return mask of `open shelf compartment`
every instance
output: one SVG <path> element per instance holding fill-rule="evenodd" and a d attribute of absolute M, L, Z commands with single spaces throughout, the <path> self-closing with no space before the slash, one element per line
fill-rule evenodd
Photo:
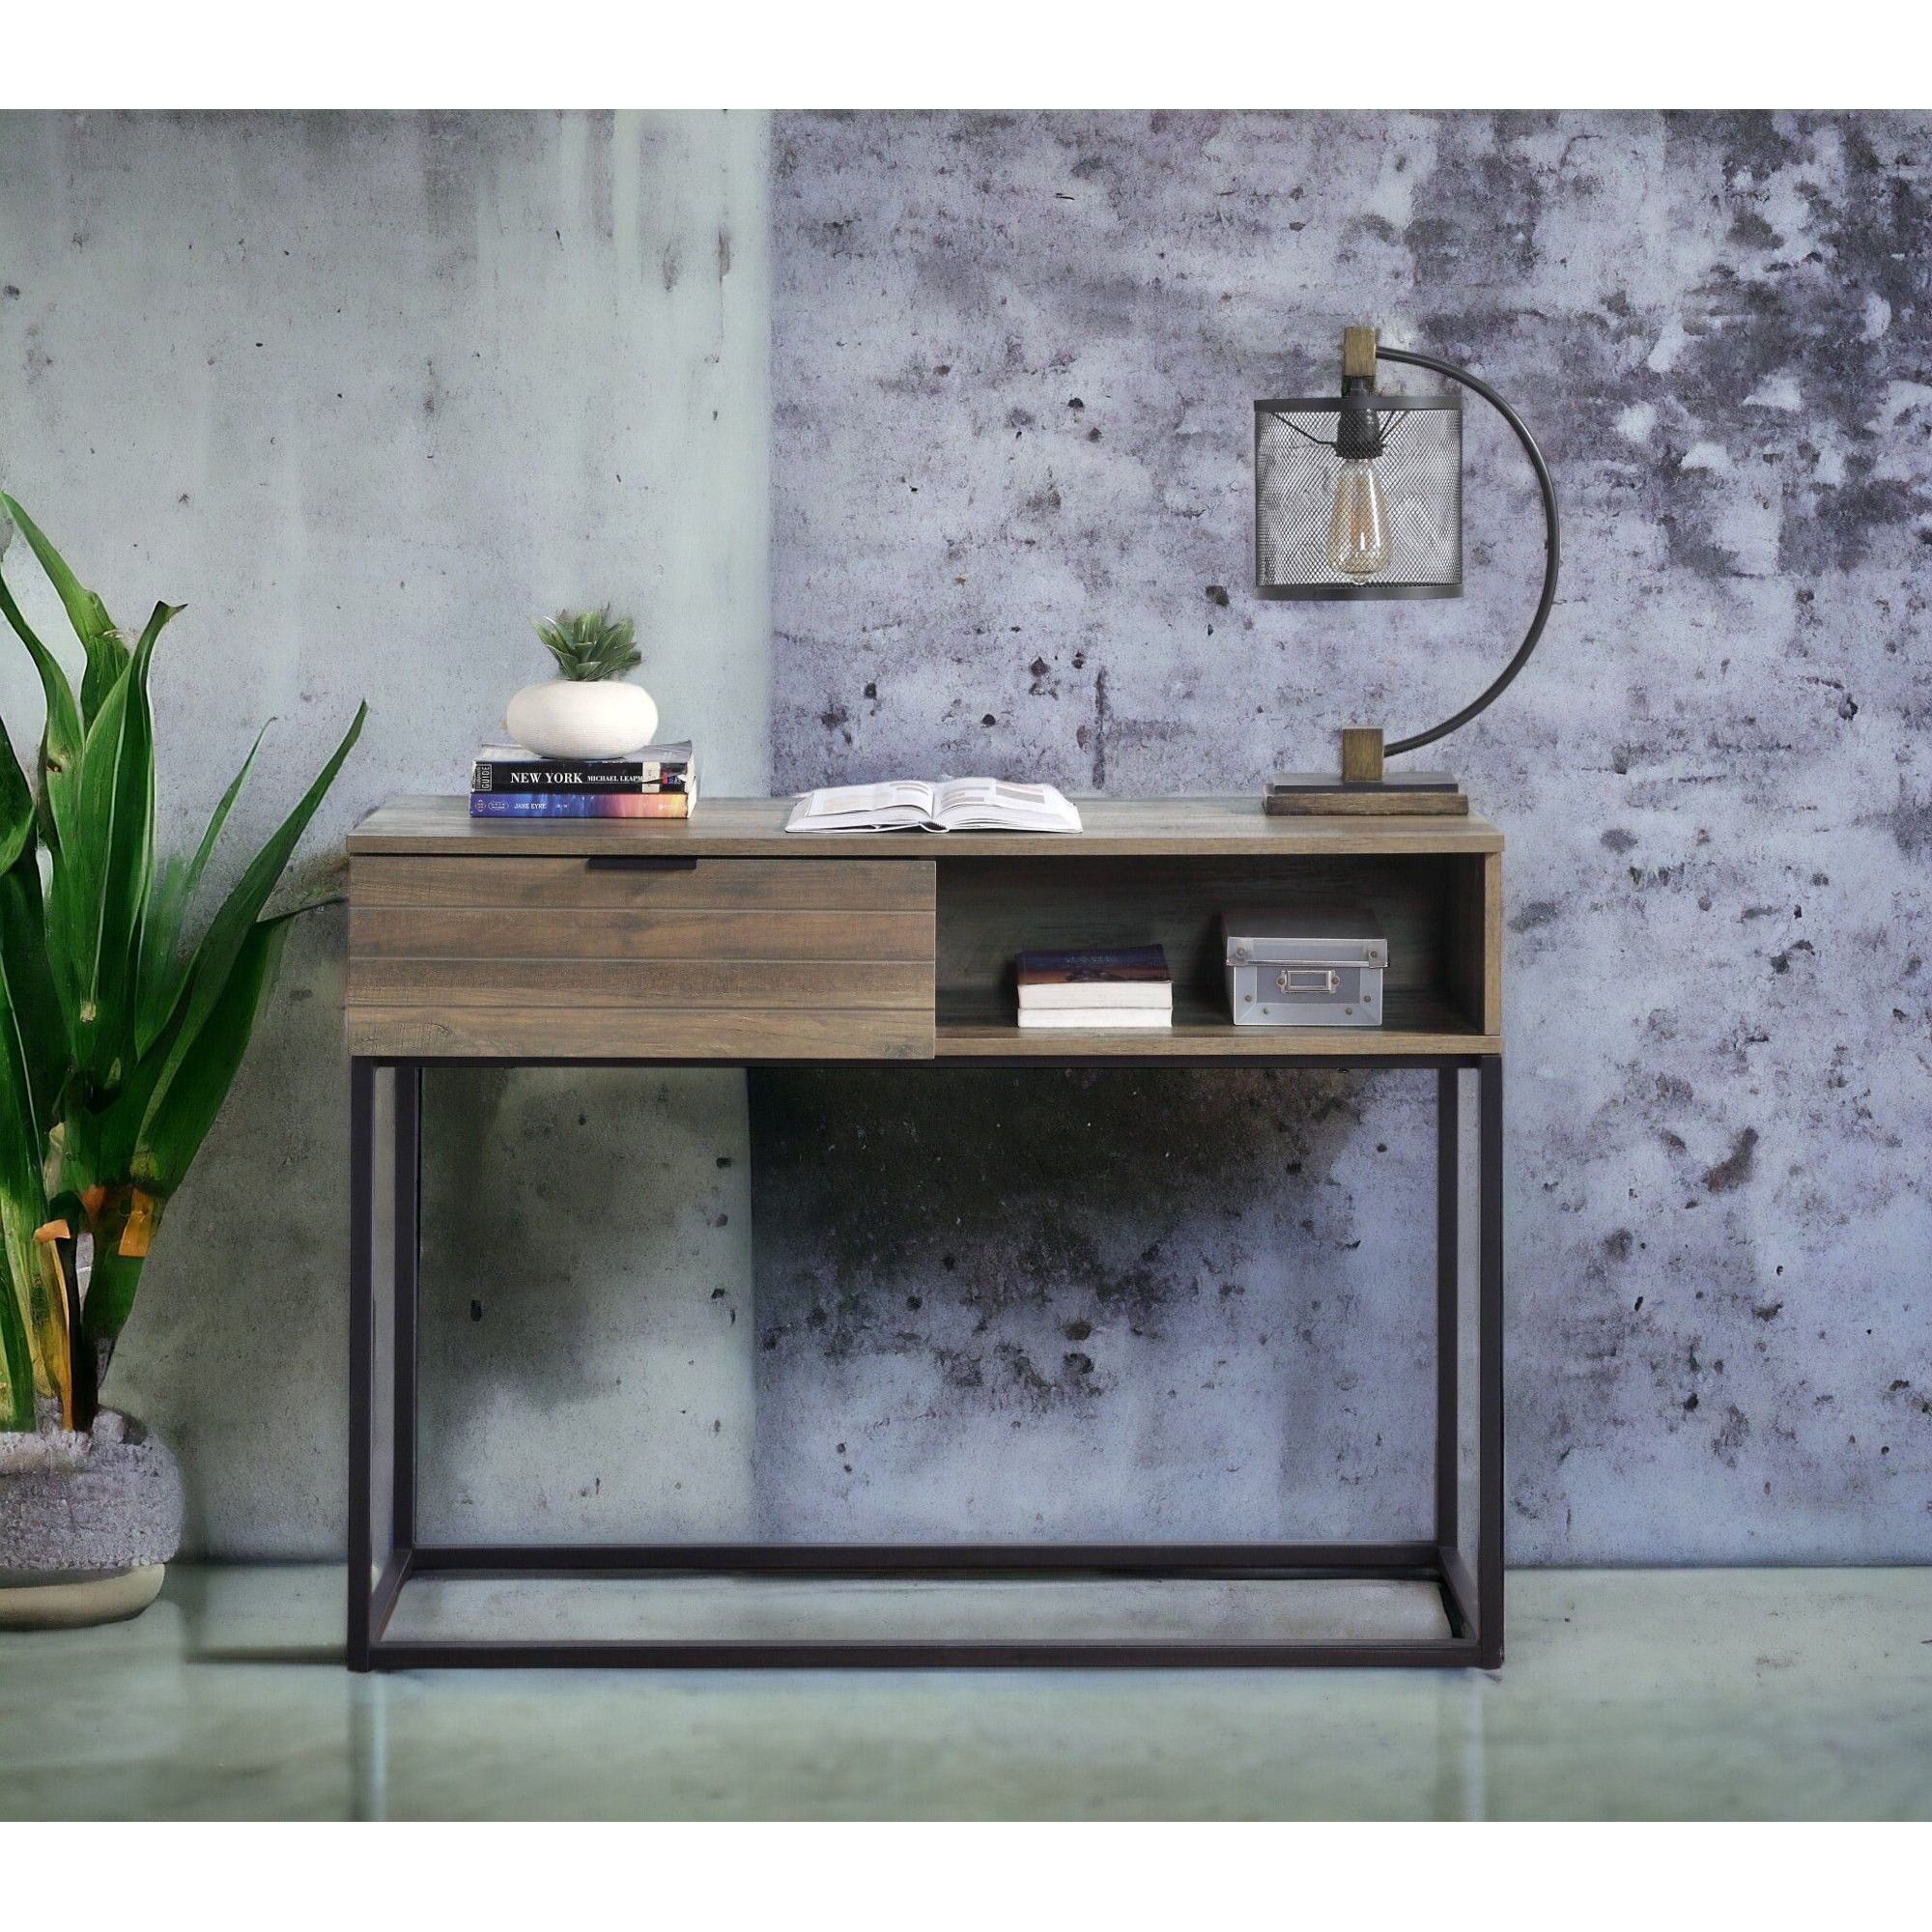
<path fill-rule="evenodd" d="M 1488 927 L 1500 914 L 1492 854 L 1281 856 L 1263 860 L 1071 854 L 1059 861 L 943 856 L 938 867 L 936 932 L 936 1053 L 940 1059 L 1306 1058 L 1335 1055 L 1420 1056 L 1497 1051 L 1500 999 Z M 1227 1015 L 1221 922 L 1223 911 L 1335 899 L 1361 902 L 1377 915 L 1390 943 L 1382 1025 L 1371 1028 L 1236 1028 Z M 1169 1031 L 1024 1032 L 1016 1025 L 1015 957 L 1026 949 L 1085 949 L 1150 944 L 1164 947 L 1175 984 L 1174 1027 Z"/>

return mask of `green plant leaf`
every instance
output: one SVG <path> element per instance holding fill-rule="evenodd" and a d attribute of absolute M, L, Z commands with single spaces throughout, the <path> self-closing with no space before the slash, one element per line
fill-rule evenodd
<path fill-rule="evenodd" d="M 59 1324 L 68 1349 L 66 1381 L 74 1429 L 91 1430 L 98 1414 L 98 1351 L 84 1340 L 81 1284 L 78 1272 L 78 1237 L 87 1228 L 80 1203 L 72 1196 L 61 1196 L 48 1202 L 48 1219 L 68 1223 L 70 1236 L 37 1244 L 42 1268 L 43 1293 L 50 1301 L 55 1293 L 64 1293 L 63 1321 Z"/>
<path fill-rule="evenodd" d="M 132 1068 L 111 1098 L 98 1108 L 71 1097 L 63 1109 L 59 1184 L 81 1192 L 96 1185 L 112 1188 L 128 1180 L 140 1127 L 166 1065 L 167 1055 L 178 1035 L 179 1015 L 162 1033 L 154 1050 L 134 1061 Z"/>
<path fill-rule="evenodd" d="M 49 952 L 75 1064 L 91 1089 L 111 1091 L 128 1069 L 133 1032 L 133 988 L 142 914 L 153 872 L 154 793 L 153 742 L 146 678 L 154 645 L 152 637 L 138 649 L 128 676 L 117 683 L 89 725 L 83 753 L 76 822 L 55 856 L 49 909 Z"/>
<path fill-rule="evenodd" d="M 35 824 L 35 803 L 32 790 L 13 750 L 4 723 L 0 720 L 0 874 L 9 870 L 32 841 Z"/>
<path fill-rule="evenodd" d="M 0 981 L 4 981 L 10 1017 L 6 1024 L 16 1030 L 13 1062 L 18 1070 L 22 1108 L 32 1138 L 31 1155 L 37 1167 L 44 1157 L 46 1137 L 57 1120 L 67 1047 L 45 947 L 44 911 L 38 868 L 33 853 L 27 850 L 0 879 Z"/>
<path fill-rule="evenodd" d="M 64 1046 L 46 969 L 39 876 L 33 853 L 27 849 L 0 879 L 0 1252 L 4 1252 L 7 1280 L 0 1285 L 0 1428 L 34 1427 L 33 1328 L 36 1324 L 43 1262 L 33 1233 L 47 1217 L 43 1157 Z"/>
<path fill-rule="evenodd" d="M 366 702 L 359 707 L 342 740 L 296 807 L 264 843 L 218 910 L 196 954 L 187 1022 L 190 1031 L 222 989 L 233 962 L 282 873 L 295 847 L 359 735 L 367 713 Z"/>
<path fill-rule="evenodd" d="M 24 1433 L 35 1427 L 34 1390 L 26 1334 L 17 1318 L 11 1288 L 0 1300 L 0 1428 Z"/>
<path fill-rule="evenodd" d="M 164 1114 L 171 1106 L 170 1090 L 196 1050 L 196 1040 L 218 1004 L 227 997 L 229 982 L 270 892 L 278 881 L 295 847 L 360 733 L 367 712 L 366 702 L 359 707 L 341 742 L 295 809 L 259 850 L 215 915 L 194 954 L 185 1003 L 149 1106 L 151 1114 Z M 178 1174 L 161 1192 L 167 1192 L 180 1179 Z"/>
<path fill-rule="evenodd" d="M 157 601 L 154 608 L 137 642 L 136 649 L 153 643 L 166 624 L 185 609 L 185 605 L 168 605 L 164 602 Z"/>
<path fill-rule="evenodd" d="M 26 538 L 60 598 L 86 654 L 81 701 L 82 718 L 91 725 L 129 665 L 130 655 L 99 595 L 81 585 L 60 554 L 12 497 L 0 492 L 0 503 Z"/>
<path fill-rule="evenodd" d="M 24 1433 L 35 1428 L 35 1386 L 27 1307 L 32 1289 L 29 1271 L 34 1265 L 31 1230 L 23 1240 L 16 1237 L 16 1225 L 22 1217 L 16 1210 L 16 1198 L 12 1184 L 0 1179 L 0 1245 L 4 1246 L 7 1280 L 0 1284 L 0 1429 Z"/>
<path fill-rule="evenodd" d="M 43 838 L 52 847 L 69 834 L 74 813 L 83 738 L 78 709 L 65 672 L 28 623 L 4 581 L 0 576 L 0 609 L 30 653 L 41 678 L 45 698 L 46 722 L 40 752 L 41 799 Z"/>
<path fill-rule="evenodd" d="M 265 724 L 211 816 L 195 853 L 188 860 L 170 854 L 149 897 L 141 941 L 140 988 L 135 1028 L 135 1050 L 139 1057 L 148 1055 L 176 1010 L 193 960 L 179 950 L 183 925 L 226 819 L 247 781 L 267 728 Z"/>
<path fill-rule="evenodd" d="M 176 1065 L 173 1076 L 151 1101 L 136 1143 L 130 1173 L 135 1184 L 164 1199 L 178 1187 L 220 1110 L 248 1044 L 256 1020 L 271 993 L 289 925 L 296 914 L 255 923 L 236 954 L 224 983 Z"/>
<path fill-rule="evenodd" d="M 191 893 L 188 861 L 176 852 L 160 862 L 145 904 L 139 946 L 134 1040 L 136 1056 L 144 1055 L 170 1019 L 185 982 L 189 961 L 180 954 L 179 941 Z"/>

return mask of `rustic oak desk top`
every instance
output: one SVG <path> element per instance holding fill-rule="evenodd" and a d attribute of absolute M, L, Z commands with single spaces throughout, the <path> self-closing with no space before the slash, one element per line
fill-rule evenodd
<path fill-rule="evenodd" d="M 1080 835 L 1009 833 L 869 833 L 789 835 L 782 831 L 794 799 L 704 798 L 690 821 L 472 819 L 462 796 L 402 796 L 369 813 L 348 837 L 350 853 L 588 855 L 617 850 L 682 851 L 711 855 L 933 859 L 965 856 L 1198 855 L 1494 853 L 1504 849 L 1501 833 L 1479 816 L 1268 818 L 1257 798 L 1075 799 L 1086 828 Z"/>
<path fill-rule="evenodd" d="M 1097 1063 L 1111 1061 L 1267 1062 L 1334 1056 L 1424 1059 L 1500 1052 L 1501 833 L 1479 816 L 1269 818 L 1256 798 L 1082 799 L 1083 834 L 785 834 L 792 799 L 705 799 L 692 821 L 471 819 L 463 797 L 412 796 L 380 807 L 351 833 L 350 967 L 345 1004 L 351 1050 L 358 1055 L 450 1059 L 753 1061 L 840 1059 Z M 1220 911 L 1312 893 L 1364 899 L 1381 918 L 1392 947 L 1380 1028 L 1238 1030 L 1228 1020 L 1220 981 Z M 1172 1032 L 1021 1032 L 1014 1023 L 1010 961 L 1021 948 L 1148 942 L 1166 945 L 1177 989 Z"/>

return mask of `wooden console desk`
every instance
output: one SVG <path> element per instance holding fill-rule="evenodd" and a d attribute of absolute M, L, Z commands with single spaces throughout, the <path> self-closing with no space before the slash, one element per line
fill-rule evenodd
<path fill-rule="evenodd" d="M 1501 834 L 1480 818 L 1267 818 L 1255 799 L 1081 801 L 1085 834 L 783 835 L 790 800 L 706 799 L 692 822 L 471 820 L 462 798 L 412 797 L 375 810 L 353 832 L 346 1022 L 352 1068 L 353 1271 L 349 1663 L 357 1669 L 470 1663 L 850 1664 L 1500 1663 L 1502 1655 Z M 1436 1411 L 1433 1534 L 1424 1541 L 1356 1544 L 432 1546 L 417 1541 L 415 1514 L 421 1071 L 447 1064 L 760 1064 L 837 1061 L 893 1064 L 1406 1066 L 1437 1071 Z M 410 1639 L 387 1634 L 399 1598 L 416 1577 L 696 1572 L 852 1577 L 947 1574 L 1406 1577 L 1440 1591 L 1443 1634 L 1430 1637 L 783 1641 Z M 1380 1029 L 1238 1030 L 1226 1019 L 1218 916 L 1225 907 L 1314 894 L 1363 899 L 1380 917 L 1391 951 Z M 1022 948 L 1161 941 L 1176 981 L 1172 1033 L 1021 1033 L 1013 1023 L 1012 958 Z M 1462 1137 L 1471 1096 L 1477 1131 L 1476 1267 L 1463 1267 Z M 384 1174 L 393 1177 L 395 1236 L 387 1259 L 376 1253 L 374 1203 Z M 388 1146 L 377 1147 L 377 1079 L 392 1082 Z"/>

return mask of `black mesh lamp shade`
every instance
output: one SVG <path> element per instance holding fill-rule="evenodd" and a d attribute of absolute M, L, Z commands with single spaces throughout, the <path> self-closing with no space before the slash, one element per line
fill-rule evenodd
<path fill-rule="evenodd" d="M 1366 600 L 1455 597 L 1462 591 L 1462 405 L 1459 397 L 1368 395 L 1359 405 L 1341 397 L 1258 400 L 1255 406 L 1256 587 L 1262 598 L 1284 600 Z"/>
<path fill-rule="evenodd" d="M 1390 811 L 1467 811 L 1467 801 L 1448 773 L 1385 773 L 1383 759 L 1434 743 L 1477 716 L 1512 681 L 1536 646 L 1553 602 L 1560 548 L 1555 498 L 1548 469 L 1526 427 L 1496 391 L 1465 370 L 1418 352 L 1382 348 L 1373 327 L 1344 329 L 1341 389 L 1329 397 L 1259 400 L 1255 403 L 1255 582 L 1259 597 L 1284 601 L 1369 601 L 1456 597 L 1462 591 L 1462 397 L 1452 394 L 1406 395 L 1376 387 L 1378 358 L 1430 370 L 1475 393 L 1501 414 L 1527 455 L 1541 491 L 1546 534 L 1545 582 L 1527 635 L 1505 669 L 1473 702 L 1440 724 L 1384 747 L 1381 726 L 1353 726 L 1343 730 L 1342 774 L 1289 774 L 1271 782 L 1264 802 L 1269 812 Z"/>

